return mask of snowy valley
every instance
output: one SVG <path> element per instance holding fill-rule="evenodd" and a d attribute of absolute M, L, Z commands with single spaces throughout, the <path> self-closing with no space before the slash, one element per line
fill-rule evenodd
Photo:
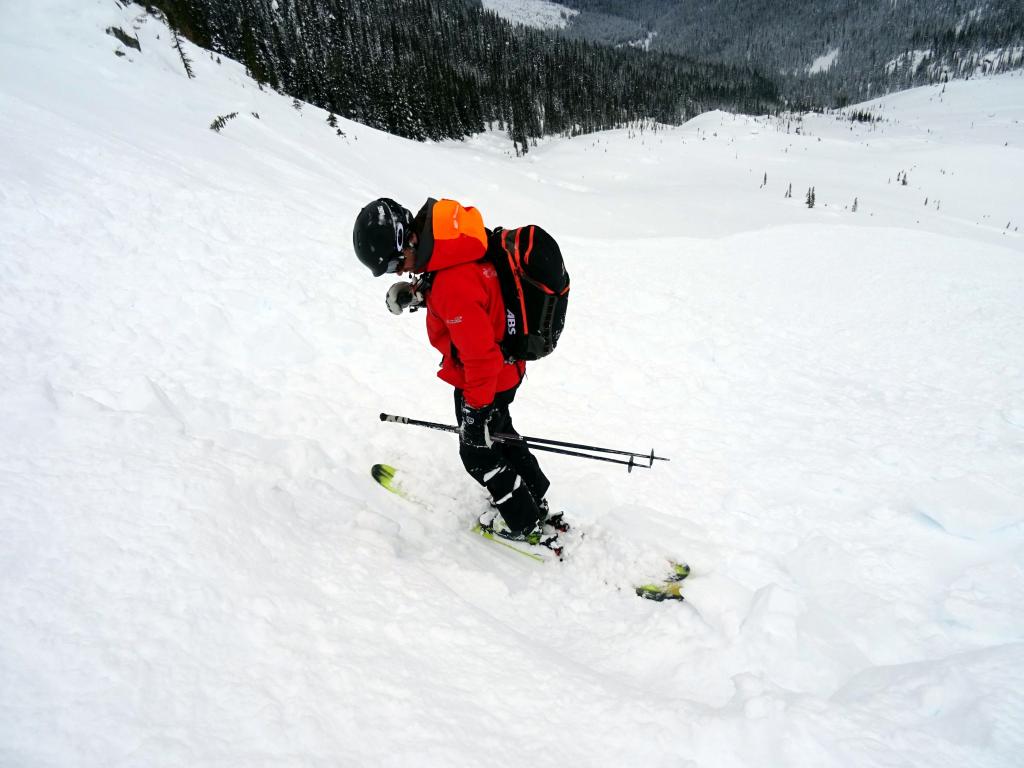
<path fill-rule="evenodd" d="M 197 77 L 188 80 L 161 21 L 111 0 L 49 0 L 0 10 L 0 604 L 0 766 L 566 766 L 1019 766 L 1024 752 L 1024 118 L 1024 75 L 1015 73 L 905 91 L 834 114 L 751 117 L 711 112 L 683 124 L 543 140 L 521 159 L 497 130 L 462 142 L 418 143 L 389 136 L 256 86 L 238 64 L 185 44 Z M 451 423 L 451 388 L 439 380 L 420 314 L 390 315 L 383 304 L 388 281 L 374 281 L 351 253 L 351 222 L 363 204 L 385 194 L 415 210 L 428 195 L 479 207 L 488 226 L 539 223 L 559 240 L 574 282 L 566 332 L 555 354 L 533 365 L 516 401 L 516 424 L 524 434 L 658 452 L 672 461 L 634 472 L 565 457 L 541 456 L 554 485 L 549 497 L 587 536 L 562 563 L 533 564 L 468 533 L 486 500 L 462 469 L 453 436 L 378 421 L 380 411 Z M 692 565 L 682 604 L 639 601 L 630 588 L 673 556 Z M 369 466 L 384 461 L 410 471 L 428 509 L 388 494 L 370 480 Z M 139 41 L 138 51 L 106 31 L 116 27 Z"/>

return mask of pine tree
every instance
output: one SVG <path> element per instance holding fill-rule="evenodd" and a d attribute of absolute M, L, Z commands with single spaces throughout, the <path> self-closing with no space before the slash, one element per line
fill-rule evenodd
<path fill-rule="evenodd" d="M 852 205 L 851 212 L 857 212 L 858 208 L 858 199 L 859 198 L 855 197 Z"/>
<path fill-rule="evenodd" d="M 171 28 L 172 44 L 178 53 L 187 76 L 190 80 L 195 78 L 192 68 L 192 63 L 186 54 L 181 43 L 181 38 L 176 29 Z"/>
<path fill-rule="evenodd" d="M 218 133 L 226 126 L 227 122 L 237 117 L 237 111 L 226 115 L 218 116 L 209 126 L 211 130 Z"/>

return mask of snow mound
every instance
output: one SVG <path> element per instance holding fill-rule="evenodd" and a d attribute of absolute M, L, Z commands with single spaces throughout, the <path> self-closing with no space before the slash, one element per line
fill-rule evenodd
<path fill-rule="evenodd" d="M 1004 528 L 1024 522 L 1024 499 L 1018 494 L 1013 494 L 964 476 L 927 484 L 916 489 L 912 497 L 911 508 L 926 518 L 933 521 L 950 534 L 977 539 L 994 533 Z"/>

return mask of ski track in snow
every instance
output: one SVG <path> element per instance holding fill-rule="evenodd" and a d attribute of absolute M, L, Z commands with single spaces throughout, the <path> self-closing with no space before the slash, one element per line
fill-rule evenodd
<path fill-rule="evenodd" d="M 1024 245 L 1020 178 L 1024 177 L 1024 77 L 1009 75 L 905 92 L 863 105 L 884 118 L 871 126 L 815 115 L 799 123 L 707 113 L 678 128 L 544 140 L 519 160 L 498 133 L 437 145 L 413 144 L 343 120 L 337 137 L 323 111 L 256 88 L 237 64 L 189 47 L 198 78 L 186 80 L 162 25 L 136 6 L 47 0 L 0 19 L 0 454 L 0 766 L 273 765 L 1018 766 L 1024 746 Z M 479 205 L 489 225 L 541 223 L 561 241 L 573 279 L 573 307 L 557 354 L 532 366 L 513 413 L 522 433 L 657 452 L 673 460 L 630 474 L 598 464 L 544 455 L 555 503 L 587 534 L 565 563 L 536 566 L 467 532 L 484 496 L 462 471 L 451 436 L 378 422 L 378 411 L 451 422 L 451 390 L 436 378 L 420 315 L 393 318 L 348 246 L 354 212 L 380 194 L 417 207 L 428 194 Z M 636 600 L 628 585 L 661 574 L 666 556 L 692 563 L 683 605 Z M 425 507 L 384 493 L 368 476 L 378 460 L 406 469 Z M 142 50 L 117 59 L 110 24 L 139 36 Z M 215 116 L 238 112 L 219 135 L 207 129 Z M 808 211 L 801 199 L 814 184 L 819 205 Z"/>

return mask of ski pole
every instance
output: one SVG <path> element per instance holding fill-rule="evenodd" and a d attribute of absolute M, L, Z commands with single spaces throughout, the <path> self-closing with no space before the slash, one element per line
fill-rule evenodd
<path fill-rule="evenodd" d="M 652 468 L 654 460 L 669 461 L 664 457 L 655 456 L 653 449 L 650 454 L 597 447 L 574 443 L 526 436 L 497 433 L 491 435 L 492 440 L 509 443 L 519 442 L 527 444 L 531 449 L 625 465 L 630 473 L 634 467 L 645 468 Z M 450 425 L 382 413 L 379 420 L 424 427 L 458 434 L 458 427 Z M 560 446 L 590 451 L 628 456 L 628 461 L 553 447 Z M 638 463 L 637 459 L 647 460 L 647 464 Z"/>
<path fill-rule="evenodd" d="M 631 471 L 634 466 L 645 468 L 651 468 L 635 462 L 633 454 L 628 461 L 603 456 L 599 456 L 542 445 L 527 444 L 535 450 L 543 451 L 619 464 L 627 466 L 627 471 Z M 393 416 L 381 413 L 381 420 L 390 422 L 408 424 L 416 426 L 423 426 L 447 432 L 459 433 L 458 427 L 454 426 L 422 421 L 405 417 Z M 526 442 L 519 436 L 500 433 L 489 435 L 493 441 L 505 443 L 520 442 Z"/>
<path fill-rule="evenodd" d="M 651 464 L 646 465 L 635 462 L 636 454 L 630 454 L 629 462 L 605 456 L 598 456 L 544 445 L 526 444 L 534 450 L 549 452 L 618 464 L 627 466 L 627 471 L 631 472 L 633 467 L 650 468 Z M 390 415 L 381 413 L 380 416 L 382 421 L 426 427 L 452 433 L 458 433 L 459 429 L 455 426 Z M 489 435 L 493 441 L 504 443 L 526 442 L 521 436 L 498 433 Z M 645 460 L 650 457 L 644 455 Z"/>
<path fill-rule="evenodd" d="M 638 457 L 650 460 L 658 460 L 669 461 L 668 458 L 657 456 L 652 453 L 619 450 L 536 437 L 519 435 L 500 435 L 507 441 L 528 441 L 532 447 L 541 447 L 532 444 L 541 443 L 590 451 Z M 381 413 L 379 418 L 383 421 L 402 423 L 454 432 L 458 432 L 458 427 Z"/>
<path fill-rule="evenodd" d="M 509 435 L 508 437 L 517 440 L 528 441 L 532 447 L 539 449 L 542 448 L 537 443 L 567 447 L 606 453 L 638 457 L 650 460 L 653 464 L 654 460 L 670 461 L 668 458 L 656 456 L 653 451 L 649 454 L 637 452 L 604 448 L 536 437 Z"/>

